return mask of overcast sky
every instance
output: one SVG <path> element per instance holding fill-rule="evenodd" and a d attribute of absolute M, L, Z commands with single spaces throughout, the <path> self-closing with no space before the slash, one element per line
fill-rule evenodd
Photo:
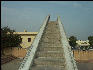
<path fill-rule="evenodd" d="M 77 37 L 77 39 L 86 40 L 88 36 L 93 35 L 93 1 L 77 1 L 79 2 L 75 1 L 2 1 L 1 6 L 1 27 L 9 26 L 11 29 L 15 29 L 17 32 L 21 32 L 25 29 L 29 32 L 35 32 L 39 31 L 39 29 L 45 18 L 49 13 L 51 16 L 51 20 L 57 21 L 56 20 L 58 15 L 59 16 L 61 17 L 61 20 L 64 26 L 65 31 L 67 35 L 67 37 L 71 36 L 73 35 Z"/>

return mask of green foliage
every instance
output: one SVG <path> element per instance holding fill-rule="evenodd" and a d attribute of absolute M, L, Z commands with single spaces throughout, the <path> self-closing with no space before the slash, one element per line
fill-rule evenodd
<path fill-rule="evenodd" d="M 88 39 L 91 47 L 93 47 L 93 36 L 89 36 Z"/>
<path fill-rule="evenodd" d="M 14 34 L 12 33 L 16 31 L 15 30 L 11 30 L 11 29 L 7 27 L 3 27 L 2 29 L 1 27 L 1 48 L 8 47 L 15 47 L 19 46 L 19 45 L 21 42 L 21 36 L 16 34 Z M 8 33 L 9 33 L 9 34 L 8 35 Z"/>
<path fill-rule="evenodd" d="M 86 51 L 87 50 L 89 50 L 89 46 L 82 46 L 81 45 L 80 50 Z"/>
<path fill-rule="evenodd" d="M 72 46 L 75 50 L 76 42 L 77 38 L 73 36 L 70 36 L 69 38 L 69 42 L 70 46 Z"/>

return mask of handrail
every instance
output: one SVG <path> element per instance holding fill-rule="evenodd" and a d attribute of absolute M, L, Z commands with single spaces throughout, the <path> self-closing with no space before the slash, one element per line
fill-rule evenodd
<path fill-rule="evenodd" d="M 64 30 L 63 24 L 62 24 L 59 16 L 58 15 L 57 21 L 59 25 L 61 36 L 62 48 L 63 46 L 64 51 L 64 55 L 66 62 L 65 61 L 66 66 L 66 70 L 78 70 L 76 64 L 75 60 L 74 59 L 73 54 L 71 50 L 71 47 L 68 42 L 65 31 Z"/>
<path fill-rule="evenodd" d="M 50 16 L 49 14 L 44 21 L 43 24 L 40 28 L 40 30 L 33 42 L 31 46 L 28 50 L 26 55 L 21 64 L 18 70 L 29 70 L 30 66 L 32 66 L 34 57 L 35 57 L 36 49 L 37 51 L 38 45 L 39 43 L 43 33 L 45 29 L 46 24 L 49 22 Z"/>

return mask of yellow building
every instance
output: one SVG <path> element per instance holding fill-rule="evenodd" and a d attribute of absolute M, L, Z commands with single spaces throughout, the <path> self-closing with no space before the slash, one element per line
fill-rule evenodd
<path fill-rule="evenodd" d="M 80 40 L 76 41 L 77 45 L 82 46 L 89 46 L 90 44 L 89 45 L 89 40 L 84 41 Z"/>
<path fill-rule="evenodd" d="M 81 40 L 77 40 L 79 41 L 76 41 L 78 49 L 82 48 L 80 49 L 85 50 L 85 48 L 88 49 L 90 45 L 89 42 L 89 40 L 83 41 Z"/>
<path fill-rule="evenodd" d="M 24 32 L 14 32 L 14 34 L 18 34 L 21 35 L 22 40 L 22 44 L 21 42 L 20 44 L 22 48 L 26 48 L 30 47 L 33 41 L 38 33 L 39 32 L 27 32 L 25 29 Z"/>

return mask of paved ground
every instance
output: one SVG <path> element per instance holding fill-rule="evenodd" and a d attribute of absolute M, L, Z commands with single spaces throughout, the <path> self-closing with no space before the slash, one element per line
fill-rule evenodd
<path fill-rule="evenodd" d="M 6 63 L 2 65 L 1 66 L 1 70 L 18 70 L 18 68 L 20 64 L 20 61 L 21 63 L 22 59 L 14 59 L 16 60 L 12 60 L 11 62 Z"/>
<path fill-rule="evenodd" d="M 77 62 L 78 69 L 81 70 L 93 70 L 93 63 L 91 63 L 79 62 L 78 64 Z"/>
<path fill-rule="evenodd" d="M 23 60 L 19 59 L 16 59 L 8 63 L 1 65 L 1 70 L 18 70 L 18 68 L 20 64 L 20 62 Z M 79 62 L 78 64 L 77 62 L 78 69 L 81 70 L 93 70 L 93 63 L 91 63 Z"/>

